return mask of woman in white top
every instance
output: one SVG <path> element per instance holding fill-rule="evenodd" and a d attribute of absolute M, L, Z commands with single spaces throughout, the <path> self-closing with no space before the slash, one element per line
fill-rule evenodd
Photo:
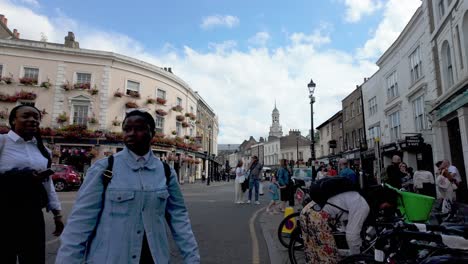
<path fill-rule="evenodd" d="M 442 213 L 447 213 L 451 212 L 452 208 L 452 204 L 454 203 L 456 199 L 456 195 L 455 190 L 457 189 L 457 185 L 455 184 L 456 180 L 449 172 L 447 169 L 442 169 L 440 173 L 440 175 L 438 175 L 436 179 L 436 183 L 438 195 L 438 197 L 443 199 L 442 208 Z"/>
<path fill-rule="evenodd" d="M 239 160 L 235 171 L 236 175 L 235 184 L 235 202 L 236 204 L 240 204 L 244 203 L 243 199 L 242 184 L 245 180 L 245 171 L 243 168 L 243 162 L 240 160 Z"/>
<path fill-rule="evenodd" d="M 3 240 L 7 243 L 0 247 L 0 255 L 3 263 L 17 263 L 17 258 L 20 264 L 27 263 L 45 263 L 45 224 L 42 210 L 44 207 L 53 212 L 56 227 L 54 235 L 59 236 L 63 230 L 63 222 L 60 214 L 61 208 L 51 177 L 52 171 L 46 170 L 50 167 L 51 161 L 50 152 L 46 149 L 41 139 L 39 126 L 41 118 L 41 113 L 36 107 L 21 105 L 12 109 L 9 118 L 9 122 L 11 129 L 7 135 L 0 135 L 0 206 L 5 213 L 0 219 L 0 231 Z"/>

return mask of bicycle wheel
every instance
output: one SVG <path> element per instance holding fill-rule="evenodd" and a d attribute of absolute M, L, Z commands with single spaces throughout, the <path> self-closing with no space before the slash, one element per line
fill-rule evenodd
<path fill-rule="evenodd" d="M 302 233 L 300 229 L 298 228 L 297 227 L 291 235 L 290 243 L 288 247 L 288 253 L 290 261 L 293 264 L 305 264 L 306 260 L 304 250 L 304 246 L 303 242 Z"/>
<path fill-rule="evenodd" d="M 355 255 L 349 256 L 340 261 L 338 264 L 348 264 L 361 263 L 372 264 L 377 263 L 374 258 L 374 255 L 362 254 L 357 254 L 359 255 Z"/>
<path fill-rule="evenodd" d="M 288 248 L 290 241 L 290 240 L 292 233 L 283 233 L 283 229 L 285 226 L 288 230 L 289 229 L 297 228 L 298 224 L 298 217 L 300 216 L 300 212 L 296 212 L 292 214 L 291 214 L 282 220 L 278 228 L 277 232 L 280 243 L 286 248 Z M 293 222 L 293 218 L 295 218 L 294 220 Z"/>

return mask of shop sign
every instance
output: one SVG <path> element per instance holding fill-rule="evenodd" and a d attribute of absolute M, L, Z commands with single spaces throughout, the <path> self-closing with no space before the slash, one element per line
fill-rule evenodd
<path fill-rule="evenodd" d="M 424 141 L 422 137 L 420 136 L 406 136 L 405 139 L 406 147 L 420 147 L 421 145 Z"/>
<path fill-rule="evenodd" d="M 463 105 L 468 104 L 468 89 L 461 94 L 457 96 L 448 102 L 447 102 L 440 107 L 440 109 L 435 112 L 435 119 L 438 120 L 442 118 L 463 106 Z"/>
<path fill-rule="evenodd" d="M 388 152 L 397 151 L 398 149 L 397 145 L 395 144 L 390 144 L 392 145 L 382 147 L 382 152 Z"/>

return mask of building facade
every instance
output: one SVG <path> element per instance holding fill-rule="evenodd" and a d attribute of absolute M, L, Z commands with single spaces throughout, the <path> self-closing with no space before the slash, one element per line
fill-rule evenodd
<path fill-rule="evenodd" d="M 360 166 L 361 159 L 360 154 L 361 150 L 366 142 L 365 137 L 363 109 L 362 99 L 361 86 L 357 86 L 355 90 L 342 100 L 343 122 L 344 151 L 342 155 L 344 159 L 345 158 L 352 164 L 350 165 Z"/>
<path fill-rule="evenodd" d="M 94 50 L 81 49 L 72 32 L 65 37 L 65 44 L 62 44 L 25 40 L 13 36 L 0 38 L 0 123 L 6 131 L 8 111 L 19 104 L 33 105 L 43 111 L 42 125 L 45 139 L 54 153 L 54 162 L 71 163 L 84 172 L 94 159 L 115 153 L 123 147 L 120 134 L 122 122 L 126 112 L 135 108 L 147 111 L 154 117 L 156 122 L 157 136 L 154 141 L 153 150 L 156 154 L 171 162 L 179 173 L 181 182 L 195 177 L 197 164 L 201 162 L 197 157 L 202 150 L 195 142 L 198 103 L 201 97 L 185 82 L 174 74 L 170 68 L 162 68 L 119 54 Z M 0 21 L 1 36 L 5 36 L 8 21 L 3 17 Z M 217 120 L 213 125 L 214 129 L 213 145 L 217 146 Z"/>
<path fill-rule="evenodd" d="M 279 167 L 279 162 L 281 153 L 280 148 L 280 138 L 274 137 L 269 137 L 269 140 L 264 143 L 265 159 L 265 166 L 272 167 Z"/>
<path fill-rule="evenodd" d="M 311 156 L 310 149 L 310 141 L 306 137 L 302 136 L 300 130 L 290 130 L 288 135 L 284 136 L 280 138 L 280 149 L 281 159 L 284 159 L 295 162 L 297 164 L 305 164 L 306 160 L 307 162 Z"/>
<path fill-rule="evenodd" d="M 317 160 L 325 162 L 328 162 L 328 157 L 332 152 L 331 148 L 330 148 L 329 144 L 332 139 L 331 126 L 330 119 L 329 119 L 324 122 L 318 126 L 316 128 L 319 134 L 319 140 L 315 142 L 315 148 Z"/>

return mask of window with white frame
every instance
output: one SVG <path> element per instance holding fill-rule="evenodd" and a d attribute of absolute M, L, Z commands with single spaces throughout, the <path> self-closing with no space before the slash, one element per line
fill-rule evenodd
<path fill-rule="evenodd" d="M 178 97 L 177 98 L 177 104 L 178 106 L 182 106 L 182 99 Z"/>
<path fill-rule="evenodd" d="M 139 94 L 140 90 L 140 83 L 135 81 L 127 80 L 126 94 L 128 95 L 132 92 L 138 92 Z"/>
<path fill-rule="evenodd" d="M 3 66 L 4 65 L 0 64 L 0 77 L 4 76 L 3 75 Z"/>
<path fill-rule="evenodd" d="M 375 139 L 380 137 L 380 126 L 374 126 L 370 128 L 369 127 L 368 134 L 369 132 L 369 136 L 368 143 L 369 147 L 373 147 L 374 145 Z"/>
<path fill-rule="evenodd" d="M 389 120 L 390 132 L 391 140 L 394 141 L 400 139 L 401 135 L 400 113 L 399 111 L 398 111 L 394 113 L 393 112 L 390 116 L 389 114 Z"/>
<path fill-rule="evenodd" d="M 394 72 L 390 74 L 387 78 L 387 88 L 388 100 L 390 100 L 398 96 L 399 96 L 398 85 L 397 78 L 397 74 L 395 70 Z"/>
<path fill-rule="evenodd" d="M 166 91 L 165 91 L 161 89 L 157 89 L 157 97 L 162 99 L 166 99 Z"/>
<path fill-rule="evenodd" d="M 422 71 L 421 66 L 422 65 L 420 52 L 420 48 L 419 46 L 409 55 L 410 69 L 411 79 L 413 83 L 417 81 L 422 75 Z"/>
<path fill-rule="evenodd" d="M 73 107 L 73 124 L 80 125 L 87 125 L 88 119 L 89 105 L 81 104 L 74 104 Z"/>
<path fill-rule="evenodd" d="M 37 84 L 39 76 L 39 68 L 29 67 L 24 67 L 23 70 L 23 78 L 28 78 L 34 80 L 36 83 Z"/>
<path fill-rule="evenodd" d="M 182 123 L 177 121 L 176 124 L 176 133 L 178 137 L 182 136 Z"/>
<path fill-rule="evenodd" d="M 362 102 L 361 98 L 358 98 L 357 102 L 358 102 L 357 114 L 361 114 L 362 110 Z"/>
<path fill-rule="evenodd" d="M 377 113 L 377 101 L 376 97 L 371 98 L 368 102 L 369 102 L 369 112 L 370 116 L 371 116 Z"/>
<path fill-rule="evenodd" d="M 453 69 L 451 54 L 450 46 L 447 41 L 445 41 L 442 46 L 443 54 L 443 61 L 445 64 L 445 69 L 447 88 L 451 87 L 454 84 Z"/>
<path fill-rule="evenodd" d="M 76 83 L 79 84 L 91 84 L 91 74 L 89 73 L 78 73 L 80 72 L 76 73 Z"/>
<path fill-rule="evenodd" d="M 352 103 L 351 104 L 351 118 L 355 116 L 355 106 L 354 102 Z"/>
<path fill-rule="evenodd" d="M 424 105 L 424 96 L 419 97 L 413 101 L 413 108 L 415 124 L 416 131 L 419 132 L 427 128 L 426 115 L 425 116 Z"/>
<path fill-rule="evenodd" d="M 156 132 L 161 133 L 163 133 L 164 129 L 164 121 L 165 121 L 164 117 L 163 117 L 156 115 L 155 122 L 156 128 Z"/>

